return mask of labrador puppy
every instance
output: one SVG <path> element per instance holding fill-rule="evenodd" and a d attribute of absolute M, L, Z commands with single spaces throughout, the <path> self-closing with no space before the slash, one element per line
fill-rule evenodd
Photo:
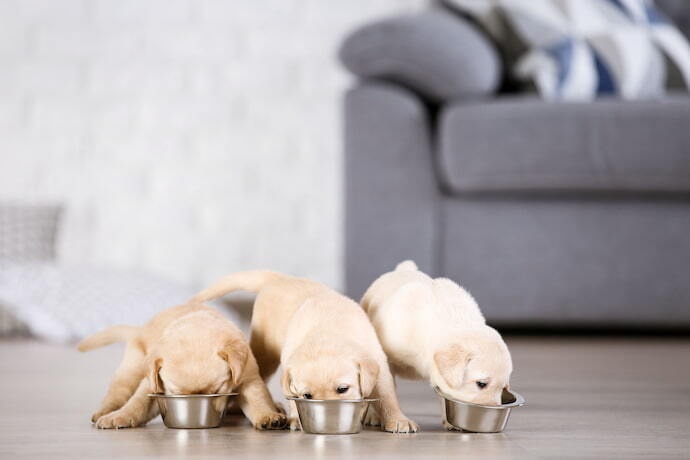
<path fill-rule="evenodd" d="M 98 428 L 125 428 L 143 425 L 158 414 L 158 407 L 147 393 L 184 394 L 207 394 L 237 392 L 240 407 L 256 429 L 280 429 L 286 427 L 286 417 L 276 407 L 259 373 L 256 361 L 240 330 L 216 310 L 196 302 L 163 310 L 143 327 L 115 326 L 86 338 L 77 347 L 82 352 L 120 341 L 126 341 L 126 348 L 124 358 L 113 379 L 99 410 L 91 418 Z"/>
<path fill-rule="evenodd" d="M 431 384 L 450 397 L 463 401 L 486 405 L 500 405 L 502 391 L 509 386 L 512 364 L 509 350 L 497 331 L 488 326 L 476 302 L 470 294 L 456 283 L 446 278 L 433 279 L 419 270 L 413 261 L 405 261 L 398 265 L 395 270 L 379 277 L 365 293 L 360 303 L 369 316 L 389 360 L 393 372 L 407 378 L 429 379 Z M 376 418 L 376 413 L 370 413 L 367 418 Z"/>
<path fill-rule="evenodd" d="M 355 302 L 317 282 L 268 271 L 249 271 L 228 275 L 193 298 L 195 302 L 211 300 L 233 291 L 242 290 L 258 293 L 254 305 L 251 326 L 250 346 L 258 361 L 262 378 L 268 379 L 281 364 L 283 369 L 281 383 L 285 397 L 299 397 L 309 399 L 355 399 L 371 397 L 380 399 L 375 405 L 381 415 L 383 431 L 404 433 L 417 431 L 417 425 L 406 417 L 400 409 L 393 380 L 386 358 L 373 328 L 366 315 Z M 290 406 L 289 422 L 292 429 L 300 429 L 294 402 Z"/>

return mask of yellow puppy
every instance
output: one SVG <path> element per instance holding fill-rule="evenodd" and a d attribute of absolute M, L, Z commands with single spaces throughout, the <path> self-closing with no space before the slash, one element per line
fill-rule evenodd
<path fill-rule="evenodd" d="M 77 346 L 81 352 L 120 341 L 127 341 L 124 358 L 113 379 L 99 410 L 91 418 L 98 428 L 125 428 L 143 425 L 158 414 L 157 407 L 147 393 L 184 394 L 205 394 L 239 392 L 238 401 L 242 410 L 256 428 L 279 429 L 286 425 L 286 417 L 278 411 L 259 373 L 257 364 L 240 330 L 217 311 L 203 304 L 189 304 L 165 309 L 143 327 L 115 326 L 86 338 Z"/>
<path fill-rule="evenodd" d="M 368 314 L 391 364 L 392 371 L 404 377 L 429 379 L 432 385 L 438 387 L 449 396 L 464 401 L 489 405 L 500 405 L 503 388 L 508 387 L 512 368 L 511 356 L 507 347 L 498 332 L 486 324 L 477 304 L 470 294 L 451 280 L 443 278 L 433 279 L 417 269 L 413 261 L 407 261 L 398 265 L 395 271 L 384 274 L 373 283 L 361 300 L 361 305 Z"/>
<path fill-rule="evenodd" d="M 406 417 L 399 407 L 394 384 L 384 352 L 366 315 L 355 302 L 317 282 L 266 271 L 250 271 L 229 275 L 195 296 L 194 301 L 210 300 L 237 290 L 258 292 L 253 311 L 250 344 L 259 364 L 261 375 L 265 380 L 274 373 L 280 363 L 283 367 L 282 386 L 285 395 L 313 399 L 356 399 L 370 396 L 381 400 L 376 406 L 382 415 L 382 428 L 390 432 L 415 432 L 418 426 Z M 290 424 L 292 429 L 299 429 L 294 402 L 290 407 Z"/>

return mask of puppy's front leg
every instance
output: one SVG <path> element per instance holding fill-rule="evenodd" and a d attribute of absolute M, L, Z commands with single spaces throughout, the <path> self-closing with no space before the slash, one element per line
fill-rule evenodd
<path fill-rule="evenodd" d="M 290 430 L 295 431 L 301 431 L 301 425 L 299 419 L 296 402 L 291 400 L 289 402 L 288 417 L 288 421 Z"/>
<path fill-rule="evenodd" d="M 107 429 L 116 428 L 114 429 L 135 427 L 146 424 L 150 420 L 158 414 L 158 407 L 151 398 L 146 395 L 151 392 L 148 378 L 142 378 L 136 391 L 123 407 L 100 417 L 95 423 L 98 428 Z"/>
<path fill-rule="evenodd" d="M 119 409 L 126 404 L 135 391 L 146 372 L 144 362 L 145 354 L 138 344 L 134 343 L 128 343 L 126 347 L 123 359 L 110 384 L 106 395 L 101 403 L 99 410 L 92 415 L 91 421 L 95 422 L 102 416 Z"/>
<path fill-rule="evenodd" d="M 413 433 L 419 430 L 416 423 L 407 418 L 401 411 L 397 398 L 394 380 L 387 366 L 381 366 L 377 383 L 373 396 L 381 400 L 374 405 L 379 416 L 381 426 L 384 431 L 396 433 Z"/>
<path fill-rule="evenodd" d="M 244 371 L 243 384 L 238 388 L 239 394 L 238 399 L 241 408 L 243 412 L 251 422 L 256 429 L 284 429 L 287 422 L 286 416 L 277 409 L 265 384 L 259 375 L 258 367 L 251 353 L 247 360 Z"/>

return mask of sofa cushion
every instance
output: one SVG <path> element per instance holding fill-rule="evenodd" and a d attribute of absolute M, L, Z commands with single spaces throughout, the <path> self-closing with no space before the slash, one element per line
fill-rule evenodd
<path fill-rule="evenodd" d="M 690 192 L 690 97 L 677 96 L 654 101 L 599 100 L 593 103 L 546 103 L 530 98 L 500 98 L 490 103 L 458 103 L 445 108 L 440 116 L 437 167 L 443 186 L 452 193 L 497 191 L 550 192 L 558 191 L 649 192 Z"/>
<path fill-rule="evenodd" d="M 385 79 L 413 89 L 431 101 L 440 101 L 458 98 L 474 98 L 495 92 L 501 80 L 502 68 L 497 52 L 476 26 L 443 10 L 432 10 L 419 13 L 387 18 L 361 27 L 351 33 L 342 44 L 339 55 L 344 66 L 359 77 Z"/>
<path fill-rule="evenodd" d="M 633 197 L 569 197 L 565 199 L 522 199 L 449 198 L 438 204 L 443 220 L 439 232 L 437 273 L 462 282 L 477 300 L 490 324 L 513 325 L 535 328 L 557 324 L 573 326 L 606 327 L 690 327 L 690 286 L 687 266 L 690 259 L 690 202 L 682 200 L 655 200 Z"/>

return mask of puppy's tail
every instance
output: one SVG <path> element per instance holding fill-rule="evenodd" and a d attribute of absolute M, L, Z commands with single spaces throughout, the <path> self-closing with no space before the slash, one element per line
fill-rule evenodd
<path fill-rule="evenodd" d="M 259 292 L 266 284 L 285 277 L 286 276 L 276 272 L 261 270 L 255 270 L 253 271 L 238 272 L 226 276 L 197 294 L 189 301 L 192 303 L 200 303 L 212 300 L 223 296 L 234 291 L 240 291 Z"/>
<path fill-rule="evenodd" d="M 414 261 L 410 260 L 407 260 L 400 263 L 396 266 L 395 271 L 416 271 L 419 269 L 418 268 Z"/>
<path fill-rule="evenodd" d="M 77 346 L 77 348 L 80 352 L 84 352 L 118 342 L 129 341 L 136 336 L 140 329 L 140 327 L 123 325 L 117 325 L 91 335 L 82 340 Z"/>

